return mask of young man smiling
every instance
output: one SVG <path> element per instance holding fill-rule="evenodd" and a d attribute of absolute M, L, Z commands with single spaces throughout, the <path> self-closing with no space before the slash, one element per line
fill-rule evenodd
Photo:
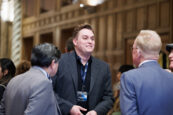
<path fill-rule="evenodd" d="M 59 69 L 55 78 L 53 82 L 55 92 L 56 92 L 59 105 L 63 115 L 80 115 L 84 114 L 89 115 L 106 115 L 106 114 L 112 106 L 113 104 L 113 99 L 111 85 L 111 77 L 109 68 L 108 64 L 91 56 L 92 52 L 94 51 L 95 43 L 95 38 L 94 33 L 91 26 L 87 24 L 83 24 L 78 26 L 74 29 L 73 36 L 73 41 L 75 49 L 73 52 L 64 54 L 61 59 L 59 63 Z"/>

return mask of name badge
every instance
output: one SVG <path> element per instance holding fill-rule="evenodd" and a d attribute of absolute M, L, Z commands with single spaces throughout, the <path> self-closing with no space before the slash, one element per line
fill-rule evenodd
<path fill-rule="evenodd" d="M 87 92 L 81 91 L 77 91 L 77 101 L 82 102 L 88 101 L 87 100 Z"/>

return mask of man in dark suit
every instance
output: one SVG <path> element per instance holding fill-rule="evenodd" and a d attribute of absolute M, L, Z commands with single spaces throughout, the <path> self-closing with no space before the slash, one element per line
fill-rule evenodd
<path fill-rule="evenodd" d="M 122 115 L 173 115 L 173 109 L 172 111 L 173 103 L 173 74 L 172 74 L 161 68 L 157 61 L 159 57 L 159 53 L 162 45 L 160 37 L 155 31 L 149 30 L 141 30 L 139 34 L 136 38 L 133 45 L 132 51 L 133 63 L 137 68 L 129 71 L 122 74 L 121 80 L 120 99 L 120 105 L 122 113 Z"/>
<path fill-rule="evenodd" d="M 94 33 L 90 25 L 86 24 L 83 24 L 78 26 L 74 29 L 73 38 L 73 42 L 75 47 L 75 51 L 68 53 L 64 54 L 60 60 L 59 65 L 59 69 L 53 83 L 55 92 L 56 92 L 59 105 L 63 115 L 80 115 L 84 114 L 89 115 L 105 115 L 112 106 L 114 101 L 113 99 L 111 85 L 111 77 L 109 67 L 106 63 L 91 56 L 92 51 L 93 52 L 95 45 L 95 40 Z"/>
<path fill-rule="evenodd" d="M 173 71 L 173 43 L 169 44 L 167 44 L 166 47 L 166 49 L 169 53 L 169 67 L 170 71 Z"/>
<path fill-rule="evenodd" d="M 31 58 L 31 62 L 32 68 L 27 72 L 23 74 L 21 74 L 13 78 L 8 84 L 3 97 L 0 108 L 0 114 L 11 115 L 61 115 L 54 93 L 50 76 L 54 76 L 56 74 L 58 67 L 58 61 L 61 55 L 59 50 L 55 46 L 51 44 L 45 43 L 46 44 L 41 44 L 33 48 Z"/>

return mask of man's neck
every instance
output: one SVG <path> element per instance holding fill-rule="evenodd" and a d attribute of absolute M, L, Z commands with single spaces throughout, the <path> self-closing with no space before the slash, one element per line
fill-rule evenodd
<path fill-rule="evenodd" d="M 76 51 L 77 55 L 81 58 L 81 63 L 84 65 L 87 63 L 91 55 L 92 54 L 83 54 Z"/>

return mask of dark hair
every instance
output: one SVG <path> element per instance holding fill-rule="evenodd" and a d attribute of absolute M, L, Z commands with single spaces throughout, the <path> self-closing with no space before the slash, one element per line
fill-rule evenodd
<path fill-rule="evenodd" d="M 36 46 L 32 49 L 31 60 L 31 65 L 33 66 L 48 67 L 52 62 L 52 60 L 55 60 L 55 62 L 58 62 L 59 58 L 60 60 L 61 53 L 59 49 L 55 46 L 53 44 L 47 43 L 43 43 L 45 44 L 41 44 Z"/>
<path fill-rule="evenodd" d="M 67 40 L 66 44 L 66 48 L 67 52 L 73 51 L 74 50 L 74 46 L 72 37 L 71 37 Z"/>
<path fill-rule="evenodd" d="M 172 52 L 171 51 L 173 48 L 173 43 L 168 44 L 166 45 L 166 49 L 168 52 Z"/>
<path fill-rule="evenodd" d="M 16 68 L 16 75 L 18 75 L 23 73 L 29 70 L 31 65 L 29 61 L 25 60 L 22 60 Z"/>
<path fill-rule="evenodd" d="M 134 69 L 133 65 L 124 65 L 120 66 L 120 67 L 118 71 L 122 73 L 132 69 Z"/>
<path fill-rule="evenodd" d="M 72 39 L 73 38 L 74 39 L 78 34 L 80 30 L 84 29 L 88 29 L 92 31 L 94 34 L 94 32 L 90 24 L 81 24 L 77 26 L 74 28 Z"/>
<path fill-rule="evenodd" d="M 5 71 L 6 70 L 8 70 L 8 73 L 6 75 L 2 76 L 2 78 L 0 80 L 0 84 L 7 85 L 7 84 L 10 80 L 11 78 L 15 76 L 16 68 L 12 60 L 7 58 L 1 58 L 0 61 L 0 65 L 2 70 L 1 70 L 3 74 Z"/>

